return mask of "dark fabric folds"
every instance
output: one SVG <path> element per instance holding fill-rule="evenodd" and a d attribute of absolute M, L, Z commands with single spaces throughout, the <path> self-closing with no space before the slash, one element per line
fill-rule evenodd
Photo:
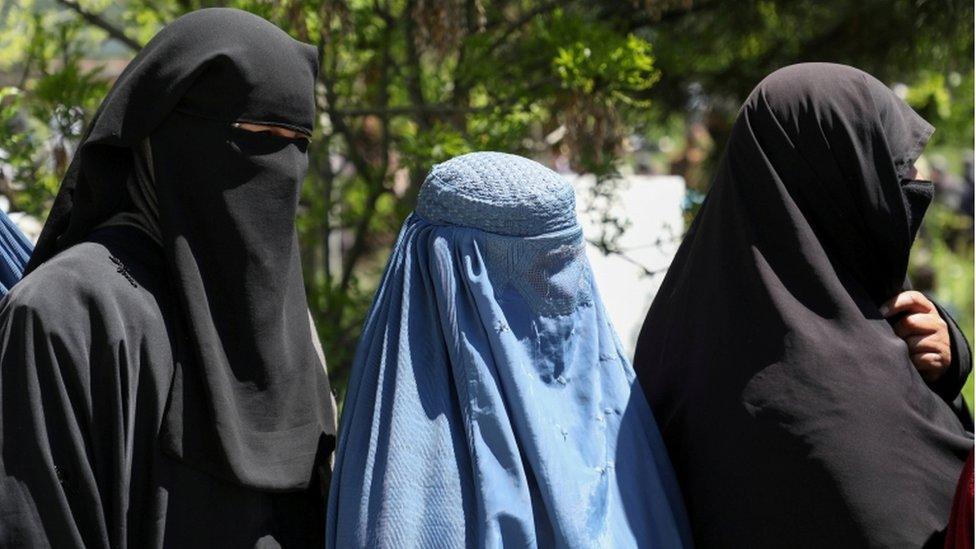
<path fill-rule="evenodd" d="M 311 132 L 315 116 L 314 85 L 317 68 L 317 53 L 259 17 L 234 9 L 205 9 L 183 16 L 162 30 L 130 63 L 99 108 L 71 164 L 28 268 L 33 271 L 63 250 L 85 239 L 90 231 L 127 207 L 126 183 L 133 174 L 133 151 L 149 138 L 165 267 L 178 308 L 172 324 L 175 368 L 162 431 L 162 443 L 168 452 L 186 463 L 246 487 L 276 491 L 302 489 L 310 484 L 314 465 L 334 434 L 334 413 L 327 380 L 312 343 L 294 221 L 300 188 L 307 166 L 306 141 L 233 128 L 232 122 L 245 121 Z"/>
<path fill-rule="evenodd" d="M 905 342 L 898 338 L 877 307 L 901 290 L 917 225 L 902 182 L 934 129 L 884 85 L 863 71 L 840 65 L 813 63 L 782 68 L 761 82 L 742 106 L 708 197 L 685 238 L 646 319 L 636 351 L 635 368 L 659 424 L 682 488 L 698 547 L 917 547 L 937 541 L 946 524 L 956 479 L 974 440 L 948 403 L 958 397 L 959 381 L 935 388 L 927 386 L 910 361 Z M 955 365 L 954 380 L 964 380 L 970 368 L 968 353 Z M 956 350 L 962 333 L 954 332 Z"/>
<path fill-rule="evenodd" d="M 0 548 L 65 548 L 322 547 L 324 499 L 319 486 L 277 494 L 256 490 L 217 478 L 166 454 L 158 438 L 174 373 L 171 321 L 178 306 L 171 293 L 160 250 L 148 236 L 132 226 L 113 226 L 95 231 L 85 241 L 57 255 L 16 286 L 0 308 Z"/>

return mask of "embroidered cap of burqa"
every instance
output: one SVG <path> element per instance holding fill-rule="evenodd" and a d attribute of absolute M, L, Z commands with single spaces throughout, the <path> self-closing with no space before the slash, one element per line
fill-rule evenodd
<path fill-rule="evenodd" d="M 245 486 L 275 491 L 307 487 L 322 438 L 334 432 L 328 384 L 312 343 L 294 221 L 300 188 L 307 167 L 306 140 L 270 137 L 232 127 L 238 121 L 283 127 L 311 134 L 315 114 L 314 87 L 318 53 L 258 16 L 234 9 L 205 9 L 184 16 L 164 28 L 129 64 L 97 111 L 65 177 L 28 269 L 33 270 L 61 251 L 83 240 L 93 229 L 124 207 L 125 184 L 133 169 L 132 150 L 149 137 L 154 162 L 160 233 L 168 275 L 180 311 L 175 323 L 174 356 L 177 362 L 161 434 L 164 449 L 191 465 Z"/>
<path fill-rule="evenodd" d="M 634 366 L 654 411 L 679 478 L 698 546 L 920 547 L 946 525 L 955 483 L 973 440 L 948 403 L 958 394 L 970 358 L 965 340 L 953 325 L 954 371 L 946 374 L 946 385 L 928 386 L 913 366 L 905 345 L 879 311 L 880 305 L 903 289 L 911 244 L 931 195 L 931 183 L 908 181 L 908 172 L 934 129 L 884 85 L 863 71 L 839 65 L 817 63 L 791 66 L 775 72 L 757 86 L 740 111 L 708 197 L 685 238 L 648 315 L 638 342 Z"/>

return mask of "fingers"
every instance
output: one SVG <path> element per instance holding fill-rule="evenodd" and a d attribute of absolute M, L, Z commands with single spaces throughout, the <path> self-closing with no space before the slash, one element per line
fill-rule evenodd
<path fill-rule="evenodd" d="M 893 329 L 900 339 L 905 339 L 910 336 L 931 334 L 937 332 L 944 331 L 948 334 L 947 324 L 938 314 L 926 313 L 916 313 L 904 317 L 894 324 Z"/>
<path fill-rule="evenodd" d="M 950 340 L 947 323 L 942 319 L 933 303 L 918 291 L 908 291 L 899 294 L 879 307 L 883 316 L 894 322 L 892 326 L 897 336 L 906 342 L 912 363 L 925 380 L 930 383 L 936 381 L 948 368 L 951 362 Z"/>
<path fill-rule="evenodd" d="M 909 350 L 910 355 L 929 353 L 936 353 L 941 355 L 947 352 L 949 348 L 949 342 L 942 336 L 941 332 L 936 332 L 925 335 L 920 335 L 910 336 L 905 339 Z"/>
<path fill-rule="evenodd" d="M 930 383 L 936 381 L 945 372 L 949 365 L 949 363 L 944 356 L 938 353 L 919 353 L 911 356 L 911 360 L 916 369 L 923 378 Z"/>
<path fill-rule="evenodd" d="M 903 313 L 927 313 L 936 311 L 934 304 L 922 293 L 915 291 L 907 291 L 897 295 L 885 303 L 879 308 L 883 316 L 886 318 Z"/>
<path fill-rule="evenodd" d="M 925 380 L 930 383 L 936 382 L 951 364 L 951 352 L 950 339 L 947 323 L 935 312 L 910 314 L 896 322 L 893 327 L 897 335 L 906 341 L 910 358 L 914 366 Z"/>

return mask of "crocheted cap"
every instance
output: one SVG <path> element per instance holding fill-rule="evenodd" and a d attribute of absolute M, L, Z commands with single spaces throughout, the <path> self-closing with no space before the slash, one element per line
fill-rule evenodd
<path fill-rule="evenodd" d="M 578 226 L 575 214 L 575 196 L 572 186 L 555 172 L 534 161 L 516 155 L 494 152 L 475 152 L 456 157 L 433 167 L 420 190 L 416 212 L 428 221 L 454 224 L 510 236 L 534 236 Z"/>

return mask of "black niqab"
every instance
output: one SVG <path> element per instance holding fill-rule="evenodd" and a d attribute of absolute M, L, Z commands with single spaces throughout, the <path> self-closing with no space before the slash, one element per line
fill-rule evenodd
<path fill-rule="evenodd" d="M 877 308 L 904 287 L 910 249 L 927 200 L 902 182 L 934 129 L 885 86 L 859 69 L 813 62 L 780 69 L 760 83 L 742 107 L 710 193 L 685 238 L 646 319 L 637 347 L 635 369 L 662 431 L 683 490 L 699 547 L 916 547 L 935 542 L 947 520 L 955 483 L 973 440 L 948 403 L 958 395 L 971 361 L 967 343 L 951 321 L 954 365 L 935 388 L 927 386 L 910 361 L 907 348 Z"/>
<path fill-rule="evenodd" d="M 97 112 L 68 171 L 29 266 L 31 271 L 80 240 L 124 207 L 124 187 L 133 168 L 131 150 L 149 137 L 153 157 L 160 228 L 167 272 L 180 311 L 173 330 L 175 373 L 163 424 L 163 448 L 189 464 L 247 487 L 271 490 L 292 490 L 307 486 L 323 440 L 335 430 L 328 384 L 311 339 L 294 222 L 300 188 L 307 166 L 306 141 L 244 131 L 231 125 L 240 121 L 290 128 L 307 134 L 312 133 L 317 56 L 313 47 L 296 41 L 263 19 L 238 10 L 206 9 L 184 16 L 161 31 L 126 68 Z"/>

